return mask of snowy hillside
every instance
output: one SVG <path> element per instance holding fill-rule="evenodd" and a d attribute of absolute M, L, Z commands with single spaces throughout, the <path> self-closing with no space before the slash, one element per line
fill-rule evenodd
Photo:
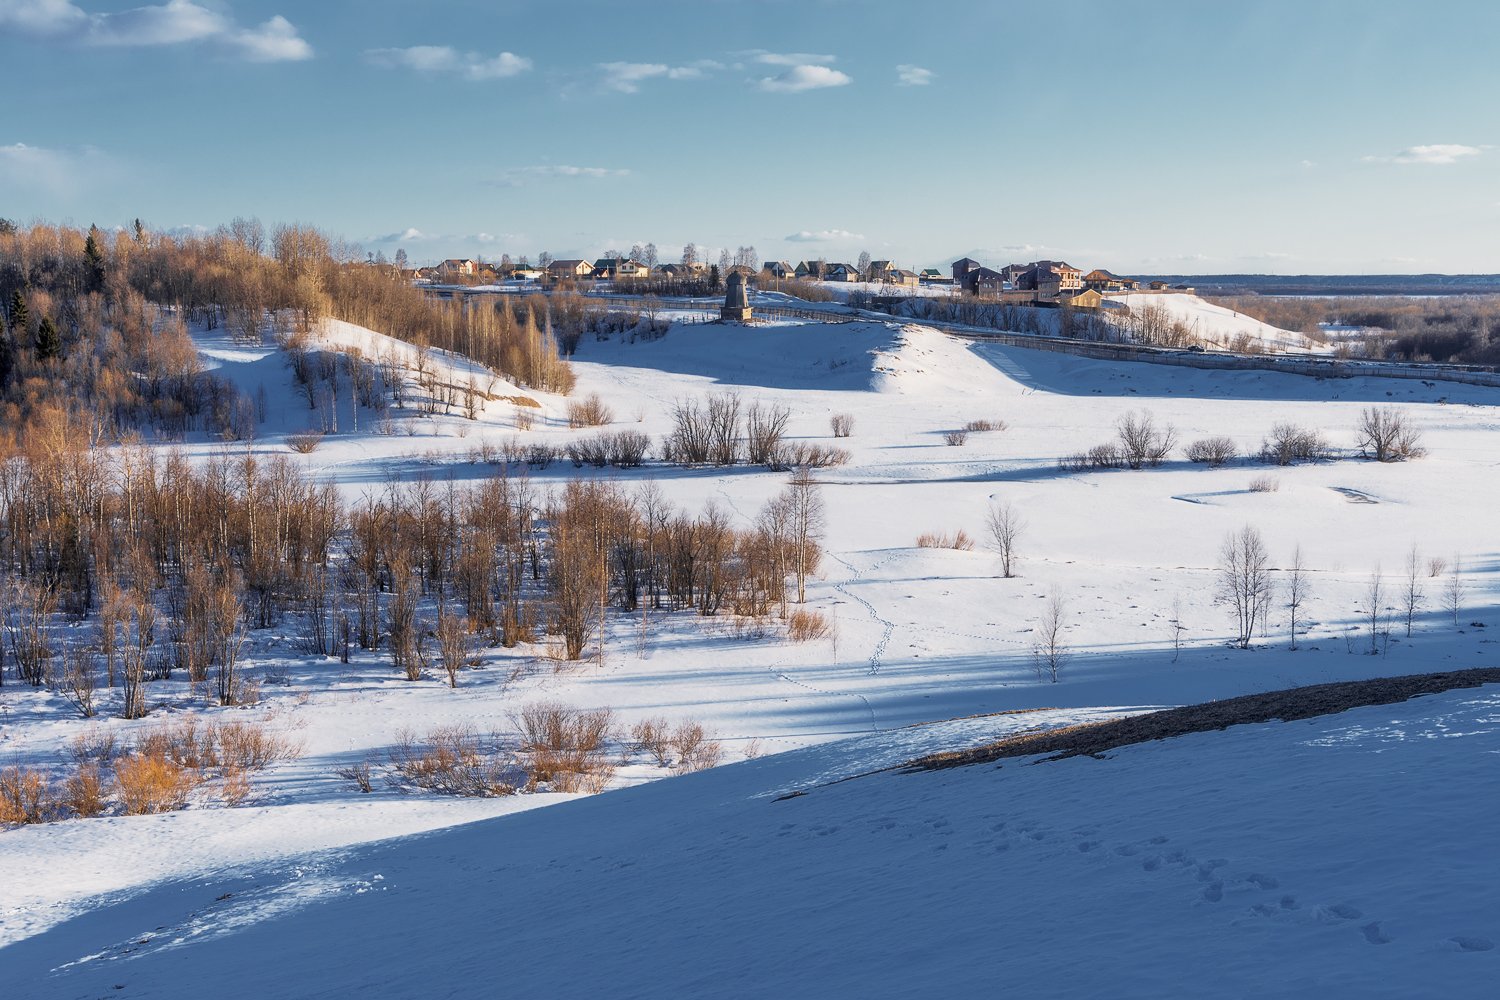
<path fill-rule="evenodd" d="M 447 831 L 162 884 L 0 952 L 0 972 L 14 995 L 198 997 L 207 983 L 252 985 L 253 995 L 322 997 L 474 995 L 661 997 L 987 996 L 998 988 L 1020 996 L 1490 997 L 1500 957 L 1500 891 L 1491 857 L 1474 838 L 1496 827 L 1493 762 L 1500 749 L 1500 694 L 1480 688 L 1306 721 L 1241 727 L 1045 764 L 1021 759 L 936 773 L 867 772 L 990 725 L 990 720 L 864 737 Z"/>
<path fill-rule="evenodd" d="M 378 411 L 344 395 L 311 401 L 292 378 L 286 351 L 196 334 L 205 363 L 263 406 L 253 441 L 157 443 L 200 464 L 220 456 L 293 461 L 355 503 L 404 483 L 472 485 L 498 474 L 509 444 L 564 446 L 605 431 L 670 432 L 672 403 L 723 393 L 789 409 L 789 441 L 848 449 L 848 463 L 816 472 L 827 514 L 822 565 L 806 596 L 834 627 L 817 641 L 789 643 L 785 625 L 678 611 L 652 618 L 611 611 L 601 656 L 563 664 L 539 641 L 484 648 L 451 689 L 443 677 L 403 680 L 384 650 L 354 654 L 349 664 L 303 652 L 295 614 L 252 634 L 246 657 L 263 690 L 258 706 L 217 708 L 182 678 L 152 682 L 149 718 L 79 720 L 56 692 L 8 684 L 0 693 L 0 765 L 58 767 L 90 732 L 126 740 L 188 714 L 257 722 L 301 746 L 301 757 L 267 766 L 235 805 L 199 794 L 184 812 L 75 820 L 0 832 L 0 979 L 36 986 L 24 996 L 88 995 L 117 981 L 174 996 L 216 969 L 255 981 L 243 963 L 264 962 L 257 994 L 350 992 L 350 969 L 393 994 L 456 991 L 482 968 L 531 995 L 824 995 L 928 981 L 938 993 L 969 994 L 987 976 L 1006 975 L 1024 995 L 1044 993 L 1044 966 L 1067 969 L 1079 994 L 1112 994 L 1110 975 L 1136 982 L 1133 996 L 1181 992 L 1231 973 L 1292 996 L 1331 982 L 1348 993 L 1427 980 L 1457 987 L 1500 930 L 1482 920 L 1477 880 L 1439 905 L 1413 887 L 1474 856 L 1463 830 L 1484 828 L 1480 796 L 1440 800 L 1453 819 L 1385 820 L 1481 773 L 1494 707 L 1473 695 L 1354 716 L 1123 751 L 1116 760 L 865 779 L 774 804 L 767 794 L 864 771 L 1024 725 L 1063 723 L 1313 682 L 1494 663 L 1493 505 L 1498 391 L 1455 384 L 1155 367 L 960 341 L 916 324 L 832 322 L 675 326 L 659 340 L 584 339 L 574 360 L 578 388 L 567 398 L 492 379 L 469 362 L 339 323 L 318 330 L 306 349 L 352 347 L 404 374 L 407 405 Z M 544 792 L 484 800 L 357 790 L 338 772 L 390 753 L 404 731 L 463 725 L 513 740 L 517 709 L 537 702 L 612 710 L 622 729 L 653 718 L 705 727 L 736 766 L 679 778 L 626 748 L 603 797 Z M 563 458 L 544 468 L 509 467 L 545 493 L 578 476 L 660 491 L 678 511 L 716 510 L 747 528 L 788 475 L 753 466 L 575 469 Z M 1232 616 L 1216 595 L 1223 538 L 1249 524 L 1264 534 L 1278 593 L 1250 650 L 1231 649 Z M 1068 459 L 1112 438 L 1130 412 L 1175 429 L 1177 444 L 1159 468 L 1078 470 Z M 1359 458 L 1354 426 L 1367 406 L 1398 406 L 1420 432 L 1427 457 L 1388 465 Z M 1248 460 L 1276 424 L 1320 430 L 1332 457 L 1282 468 Z M 1024 521 L 1014 579 L 987 547 L 986 512 L 994 501 L 1012 503 Z M 1036 669 L 1037 630 L 1056 597 L 1067 655 L 1054 684 Z M 1311 587 L 1291 650 L 1284 583 L 1298 546 Z M 441 949 L 431 938 L 458 900 L 485 940 Z M 1185 460 L 1185 445 L 1226 435 L 1241 456 L 1217 469 Z M 595 393 L 612 414 L 604 428 L 569 428 L 567 404 Z M 910 730 L 901 727 L 1023 708 L 1058 711 Z M 919 547 L 918 536 L 963 531 L 973 549 Z M 1471 737 L 1396 741 L 1391 728 Z M 313 427 L 327 432 L 305 453 L 288 446 Z M 1408 636 L 1400 593 L 1418 588 Z M 832 415 L 849 415 L 852 436 L 832 437 Z M 1388 780 L 1391 807 L 1367 801 Z M 34 978 L 95 953 L 54 980 Z M 478 389 L 472 420 L 458 397 Z M 142 936 L 141 957 L 116 960 Z"/>

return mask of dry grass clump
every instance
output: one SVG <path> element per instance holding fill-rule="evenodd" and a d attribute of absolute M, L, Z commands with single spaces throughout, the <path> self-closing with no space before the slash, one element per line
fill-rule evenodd
<path fill-rule="evenodd" d="M 956 429 L 943 432 L 943 438 L 946 445 L 951 446 L 963 446 L 967 441 L 969 432 L 964 429 Z"/>
<path fill-rule="evenodd" d="M 309 454 L 316 450 L 324 436 L 322 432 L 312 431 L 307 431 L 299 433 L 288 434 L 285 439 L 289 448 L 295 452 L 302 454 Z"/>
<path fill-rule="evenodd" d="M 955 533 L 927 531 L 918 535 L 916 545 L 923 548 L 939 548 L 969 551 L 974 548 L 974 540 L 962 529 L 958 529 Z"/>
<path fill-rule="evenodd" d="M 799 643 L 823 639 L 832 635 L 833 627 L 830 618 L 821 611 L 806 609 L 794 609 L 788 617 L 788 637 L 791 641 Z"/>
<path fill-rule="evenodd" d="M 1262 474 L 1251 479 L 1248 487 L 1250 492 L 1259 493 L 1271 493 L 1279 491 L 1279 478 L 1267 474 Z"/>
<path fill-rule="evenodd" d="M 596 392 L 582 399 L 570 401 L 567 406 L 568 426 L 572 429 L 602 426 L 610 423 L 613 419 L 612 411 Z"/>
<path fill-rule="evenodd" d="M 1007 428 L 1006 422 L 998 419 L 983 419 L 970 420 L 962 429 L 967 432 L 985 432 L 1002 431 Z"/>
<path fill-rule="evenodd" d="M 65 779 L 59 801 L 65 810 L 76 817 L 89 818 L 103 814 L 108 806 L 108 800 L 114 791 L 114 783 L 98 763 L 84 763 Z"/>
<path fill-rule="evenodd" d="M 419 790 L 466 797 L 490 797 L 514 794 L 525 782 L 525 774 L 510 754 L 502 750 L 496 740 L 484 742 L 470 726 L 455 725 L 435 728 L 420 740 L 408 729 L 398 735 L 396 744 L 388 753 L 387 783 L 399 791 Z M 356 779 L 363 792 L 369 788 L 368 767 Z"/>

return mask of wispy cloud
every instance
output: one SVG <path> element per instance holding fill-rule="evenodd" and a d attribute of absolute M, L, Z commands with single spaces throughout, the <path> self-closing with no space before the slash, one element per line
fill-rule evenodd
<path fill-rule="evenodd" d="M 631 175 L 629 169 L 594 166 L 563 165 L 535 165 L 507 169 L 494 176 L 488 183 L 504 187 L 518 187 L 535 180 L 554 179 L 592 179 L 621 178 Z"/>
<path fill-rule="evenodd" d="M 776 53 L 758 49 L 745 51 L 739 55 L 764 65 L 782 66 L 825 65 L 837 61 L 835 56 L 827 54 L 801 53 Z"/>
<path fill-rule="evenodd" d="M 453 74 L 473 82 L 479 82 L 512 77 L 530 70 L 533 65 L 531 59 L 506 51 L 490 56 L 475 52 L 462 52 L 450 46 L 421 45 L 401 48 L 381 48 L 366 50 L 364 54 L 367 61 L 376 66 L 391 69 L 407 69 L 428 74 Z"/>
<path fill-rule="evenodd" d="M 784 241 L 798 243 L 811 243 L 857 241 L 865 239 L 862 235 L 839 229 L 827 229 L 819 231 L 811 231 L 805 230 L 786 236 Z"/>
<path fill-rule="evenodd" d="M 38 147 L 17 142 L 9 145 L 0 145 L 0 186 L 7 190 L 37 192 L 60 198 L 75 197 L 92 184 L 114 177 L 119 167 L 112 159 L 93 147 L 66 149 Z"/>
<path fill-rule="evenodd" d="M 933 71 L 919 66 L 908 64 L 901 64 L 896 67 L 898 78 L 898 84 L 902 86 L 925 86 L 930 84 L 935 75 Z"/>
<path fill-rule="evenodd" d="M 823 65 L 797 65 L 775 76 L 760 79 L 757 84 L 758 88 L 763 91 L 777 93 L 795 93 L 809 90 L 844 86 L 852 83 L 852 78 L 842 72 Z"/>
<path fill-rule="evenodd" d="M 0 28 L 8 28 L 31 37 L 105 47 L 138 47 L 167 46 L 201 42 L 216 45 L 246 60 L 264 62 L 305 60 L 312 57 L 314 51 L 287 19 L 277 14 L 256 27 L 242 27 L 227 12 L 183 0 L 169 0 L 165 4 L 143 6 L 115 13 L 90 13 L 67 0 L 0 0 Z"/>
<path fill-rule="evenodd" d="M 1463 159 L 1478 156 L 1489 147 L 1458 144 L 1433 144 L 1407 147 L 1392 155 L 1371 155 L 1363 157 L 1363 162 L 1380 163 L 1431 165 L 1451 165 Z"/>
<path fill-rule="evenodd" d="M 603 84 L 606 88 L 623 93 L 633 94 L 638 92 L 642 83 L 649 80 L 662 79 L 677 81 L 702 79 L 710 73 L 723 68 L 722 64 L 712 60 L 700 60 L 686 65 L 676 66 L 660 63 L 629 62 L 623 61 L 602 63 L 597 66 L 603 75 Z"/>

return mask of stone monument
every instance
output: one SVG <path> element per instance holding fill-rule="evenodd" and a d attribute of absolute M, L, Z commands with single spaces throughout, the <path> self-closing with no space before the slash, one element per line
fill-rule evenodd
<path fill-rule="evenodd" d="M 751 320 L 752 310 L 749 304 L 745 275 L 738 271 L 733 271 L 728 277 L 726 284 L 726 295 L 724 304 L 721 310 L 721 319 L 726 321 L 745 322 Z"/>

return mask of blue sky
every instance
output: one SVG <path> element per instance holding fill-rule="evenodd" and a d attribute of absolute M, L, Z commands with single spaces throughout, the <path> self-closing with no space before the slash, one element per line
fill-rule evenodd
<path fill-rule="evenodd" d="M 674 260 L 688 240 L 713 249 L 754 244 L 763 258 L 853 258 L 862 250 L 912 266 L 940 264 L 968 252 L 994 263 L 1045 256 L 1129 272 L 1500 272 L 1500 115 L 1500 4 L 1472 2 L 1069 2 L 866 0 L 400 1 L 168 0 L 156 6 L 88 0 L 0 0 L 0 216 L 122 226 L 138 215 L 157 227 L 213 226 L 238 215 L 312 223 L 376 251 L 404 247 L 414 260 L 503 252 L 585 257 L 651 240 Z"/>

